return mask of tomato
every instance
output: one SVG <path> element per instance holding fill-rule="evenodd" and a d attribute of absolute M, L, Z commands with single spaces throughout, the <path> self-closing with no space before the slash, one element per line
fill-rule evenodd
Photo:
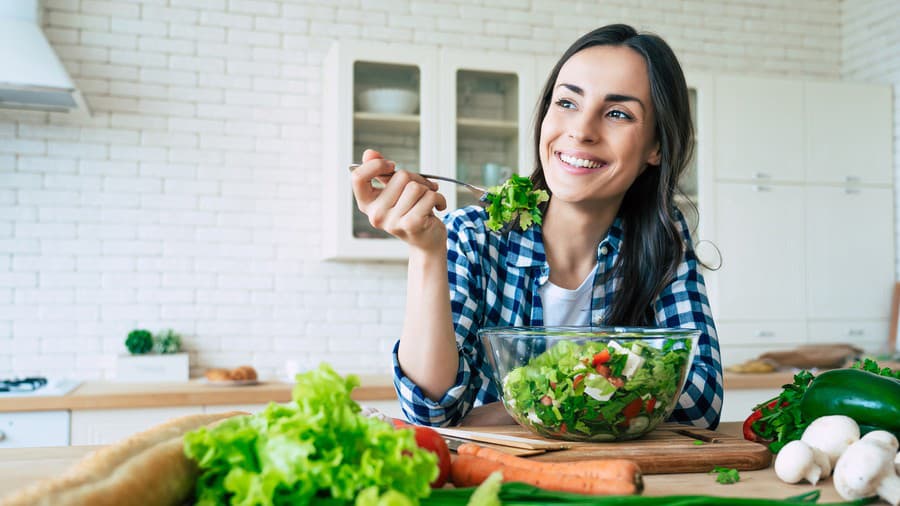
<path fill-rule="evenodd" d="M 639 398 L 635 399 L 624 408 L 622 412 L 627 419 L 633 418 L 639 414 L 643 403 L 642 399 Z"/>
<path fill-rule="evenodd" d="M 656 402 L 655 398 L 652 397 L 647 401 L 646 406 L 646 410 L 647 414 L 652 414 L 653 411 L 655 407 Z"/>
<path fill-rule="evenodd" d="M 448 479 L 450 472 L 451 458 L 449 449 L 446 443 L 440 434 L 434 430 L 425 426 L 410 424 L 402 420 L 396 419 L 392 419 L 393 425 L 398 428 L 404 429 L 408 428 L 414 430 L 415 434 L 416 444 L 421 448 L 432 452 L 437 455 L 438 460 L 439 476 L 430 484 L 432 488 L 442 488 Z"/>
<path fill-rule="evenodd" d="M 611 371 L 609 367 L 605 365 L 597 365 L 595 369 L 598 375 L 599 375 L 605 378 L 609 378 L 611 374 Z"/>
<path fill-rule="evenodd" d="M 617 388 L 622 388 L 624 385 L 624 381 L 621 377 L 615 376 L 613 377 L 608 378 L 608 380 L 611 384 Z"/>
<path fill-rule="evenodd" d="M 544 395 L 540 400 L 541 404 L 545 405 L 543 406 L 548 406 L 552 405 L 552 400 L 548 395 Z"/>
<path fill-rule="evenodd" d="M 592 359 L 592 365 L 595 367 L 600 364 L 604 364 L 610 360 L 610 353 L 608 349 L 604 349 L 604 350 L 595 354 Z"/>
<path fill-rule="evenodd" d="M 573 389 L 577 389 L 579 385 L 583 382 L 584 378 L 584 374 L 577 374 L 573 379 Z"/>

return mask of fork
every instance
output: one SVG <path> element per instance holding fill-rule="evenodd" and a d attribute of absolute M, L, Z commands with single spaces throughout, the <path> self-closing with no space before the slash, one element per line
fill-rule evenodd
<path fill-rule="evenodd" d="M 444 176 L 425 174 L 418 174 L 427 179 L 439 180 L 449 182 L 460 185 L 467 189 L 471 193 L 481 202 L 485 201 L 485 196 L 488 192 L 489 189 Z M 351 172 L 361 165 L 356 163 L 349 165 L 349 169 Z"/>

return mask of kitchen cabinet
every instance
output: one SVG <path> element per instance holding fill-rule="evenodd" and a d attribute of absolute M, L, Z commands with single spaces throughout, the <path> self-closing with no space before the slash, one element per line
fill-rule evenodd
<path fill-rule="evenodd" d="M 408 254 L 405 243 L 371 227 L 366 216 L 357 209 L 346 168 L 351 163 L 360 161 L 364 148 L 375 148 L 396 162 L 399 169 L 460 178 L 479 184 L 495 183 L 512 172 L 528 173 L 530 169 L 530 122 L 535 93 L 533 57 L 499 52 L 465 53 L 450 49 L 426 48 L 341 40 L 331 48 L 324 65 L 323 98 L 323 162 L 324 188 L 322 210 L 324 221 L 322 242 L 324 258 L 336 260 L 405 260 Z M 418 99 L 412 110 L 385 110 L 365 101 L 364 92 L 387 88 L 401 89 L 413 92 Z M 448 209 L 472 203 L 471 197 L 444 183 L 441 189 L 448 201 Z"/>
<path fill-rule="evenodd" d="M 194 414 L 199 414 L 203 412 L 202 406 L 183 406 L 177 407 L 130 409 L 75 410 L 71 411 L 71 445 L 99 445 L 111 443 L 176 417 Z"/>
<path fill-rule="evenodd" d="M 821 183 L 863 183 L 890 186 L 892 182 L 892 151 L 884 148 L 891 146 L 893 116 L 891 90 L 890 86 L 856 83 L 811 81 L 804 83 L 805 144 L 807 157 L 807 181 Z"/>
<path fill-rule="evenodd" d="M 64 446 L 69 444 L 69 412 L 65 410 L 54 410 L 50 411 L 30 412 L 0 412 L 0 448 L 14 448 Z"/>
<path fill-rule="evenodd" d="M 891 100 L 890 87 L 852 83 L 720 76 L 716 78 L 715 217 L 712 238 L 723 255 L 723 267 L 707 276 L 725 366 L 754 357 L 763 351 L 801 344 L 846 342 L 873 352 L 887 343 L 887 321 L 894 276 L 894 223 L 892 175 Z M 755 167 L 768 166 L 763 174 L 755 174 Z"/>
<path fill-rule="evenodd" d="M 796 80 L 734 76 L 718 76 L 715 85 L 715 110 L 716 146 L 715 169 L 717 179 L 734 179 L 764 182 L 779 181 L 804 181 L 803 124 L 803 83 Z"/>

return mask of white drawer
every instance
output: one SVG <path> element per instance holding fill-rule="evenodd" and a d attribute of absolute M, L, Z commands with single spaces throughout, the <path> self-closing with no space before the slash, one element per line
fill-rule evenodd
<path fill-rule="evenodd" d="M 720 343 L 746 346 L 750 345 L 755 346 L 764 351 L 769 349 L 769 344 L 790 344 L 794 345 L 805 344 L 807 340 L 807 330 L 805 321 L 770 321 L 748 322 L 734 322 L 728 320 L 716 322 L 716 326 Z"/>
<path fill-rule="evenodd" d="M 64 409 L 59 411 L 45 411 L 0 413 L 0 448 L 48 447 L 53 446 L 69 446 L 70 413 Z"/>
<path fill-rule="evenodd" d="M 845 343 L 857 346 L 867 351 L 880 351 L 880 348 L 887 346 L 888 336 L 888 320 L 864 320 L 860 321 L 852 321 L 830 322 L 813 321 L 809 322 L 809 344 Z"/>

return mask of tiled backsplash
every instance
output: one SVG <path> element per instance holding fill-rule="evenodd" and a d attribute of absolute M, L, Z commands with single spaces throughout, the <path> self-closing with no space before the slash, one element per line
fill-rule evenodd
<path fill-rule="evenodd" d="M 279 375 L 287 359 L 309 368 L 324 359 L 343 372 L 389 372 L 389 351 L 399 332 L 404 304 L 405 265 L 372 263 L 326 263 L 319 261 L 321 158 L 321 116 L 330 112 L 321 102 L 321 61 L 332 40 L 339 37 L 555 55 L 584 31 L 617 20 L 659 33 L 672 44 L 686 69 L 837 78 L 842 75 L 896 81 L 896 46 L 861 37 L 850 28 L 900 16 L 896 2 L 883 1 L 878 15 L 866 2 L 806 0 L 802 2 L 762 1 L 570 2 L 513 0 L 440 2 L 355 0 L 327 2 L 240 0 L 147 0 L 141 1 L 45 0 L 45 32 L 90 104 L 94 115 L 88 119 L 19 111 L 0 111 L 0 371 L 99 378 L 109 376 L 128 330 L 173 328 L 183 334 L 195 368 L 254 364 L 263 376 Z"/>

